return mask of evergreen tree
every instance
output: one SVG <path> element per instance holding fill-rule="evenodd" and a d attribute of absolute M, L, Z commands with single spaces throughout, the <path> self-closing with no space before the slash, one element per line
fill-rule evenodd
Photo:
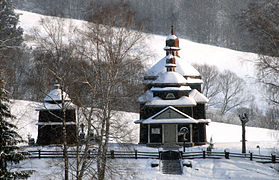
<path fill-rule="evenodd" d="M 8 167 L 8 163 L 12 164 L 13 163 L 19 163 L 19 161 L 24 159 L 24 155 L 18 151 L 20 147 L 16 145 L 23 140 L 22 139 L 19 134 L 15 131 L 16 127 L 16 126 L 9 122 L 8 119 L 13 119 L 14 117 L 11 113 L 9 109 L 7 95 L 6 91 L 3 88 L 3 82 L 0 78 L 0 179 L 6 179 L 26 178 L 29 176 L 29 172 L 19 171 L 10 171 Z"/>
<path fill-rule="evenodd" d="M 17 25 L 19 20 L 19 16 L 14 12 L 14 6 L 12 2 L 12 0 L 0 0 L 0 49 L 6 48 L 8 47 L 19 46 L 23 41 L 23 37 L 22 39 L 23 32 L 22 28 Z"/>

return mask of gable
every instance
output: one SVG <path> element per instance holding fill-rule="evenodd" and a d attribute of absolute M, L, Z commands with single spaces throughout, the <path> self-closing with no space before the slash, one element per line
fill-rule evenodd
<path fill-rule="evenodd" d="M 180 118 L 184 118 L 186 117 L 176 111 L 174 111 L 174 110 L 170 108 L 166 110 L 155 117 L 152 119 L 175 119 Z"/>

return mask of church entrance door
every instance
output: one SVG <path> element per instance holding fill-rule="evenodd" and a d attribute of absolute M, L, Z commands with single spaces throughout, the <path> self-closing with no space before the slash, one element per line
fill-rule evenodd
<path fill-rule="evenodd" d="M 176 125 L 174 124 L 165 124 L 164 127 L 164 143 L 176 143 Z"/>

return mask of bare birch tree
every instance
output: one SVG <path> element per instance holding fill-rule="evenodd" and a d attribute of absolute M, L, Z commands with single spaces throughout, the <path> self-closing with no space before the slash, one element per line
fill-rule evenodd
<path fill-rule="evenodd" d="M 78 31 L 82 36 L 78 48 L 83 57 L 89 62 L 91 72 L 84 71 L 82 82 L 88 86 L 90 90 L 91 101 L 90 105 L 92 109 L 96 107 L 99 109 L 95 113 L 95 119 L 87 119 L 92 122 L 87 125 L 92 126 L 97 138 L 97 151 L 96 164 L 97 162 L 96 176 L 91 177 L 102 180 L 109 176 L 107 154 L 110 140 L 121 140 L 121 137 L 116 134 L 113 134 L 113 127 L 122 127 L 116 124 L 121 122 L 119 119 L 113 119 L 114 113 L 114 106 L 122 106 L 121 100 L 130 96 L 123 89 L 124 85 L 135 71 L 131 71 L 133 67 L 142 66 L 140 59 L 140 54 L 139 43 L 143 37 L 142 33 L 136 30 L 131 29 L 137 27 L 135 20 L 135 14 L 131 12 L 127 5 L 121 3 L 108 6 L 93 6 L 91 17 L 94 23 L 89 23 L 82 29 Z M 78 179 L 82 179 L 82 170 L 81 173 Z M 88 74 L 92 74 L 92 76 L 88 76 Z"/>
<path fill-rule="evenodd" d="M 227 112 L 241 105 L 244 105 L 248 100 L 247 95 L 244 95 L 245 85 L 244 81 L 240 78 L 234 73 L 228 70 L 225 70 L 224 72 L 220 74 L 218 79 L 220 90 L 220 107 L 221 105 L 220 113 L 223 115 Z"/>
<path fill-rule="evenodd" d="M 240 19 L 242 26 L 246 27 L 251 33 L 256 41 L 257 49 L 259 56 L 258 60 L 255 62 L 258 72 L 258 80 L 263 84 L 266 89 L 266 97 L 269 102 L 273 105 L 278 106 L 279 102 L 279 83 L 278 79 L 279 73 L 279 29 L 279 17 L 278 13 L 279 9 L 279 2 L 276 0 L 263 0 L 255 3 L 251 3 L 245 11 L 241 14 Z"/>
<path fill-rule="evenodd" d="M 218 80 L 220 72 L 216 66 L 204 64 L 203 65 L 195 64 L 194 63 L 194 67 L 200 72 L 202 80 L 203 80 L 202 88 L 202 92 L 209 100 L 209 105 L 215 105 L 216 103 L 216 98 L 217 96 L 220 92 L 220 85 Z"/>
<path fill-rule="evenodd" d="M 60 85 L 61 92 L 67 92 L 67 86 L 72 82 L 68 80 L 71 71 L 66 71 L 67 67 L 69 67 L 69 63 L 73 57 L 73 49 L 70 42 L 71 42 L 70 35 L 72 35 L 71 28 L 64 26 L 66 25 L 63 19 L 57 18 L 46 18 L 40 20 L 40 26 L 36 29 L 34 29 L 34 40 L 36 41 L 38 54 L 40 55 L 38 59 L 34 59 L 40 63 L 39 70 L 45 73 L 41 74 L 49 81 L 52 80 L 52 84 L 56 79 Z M 64 93 L 62 93 L 61 98 L 62 102 L 61 103 L 62 116 L 58 117 L 62 122 L 63 147 L 64 169 L 64 176 L 65 180 L 69 180 L 69 167 L 68 146 L 67 142 L 66 117 L 66 113 L 67 105 L 65 99 Z M 31 80 L 38 81 L 36 72 Z M 43 87 L 39 87 L 42 94 L 46 94 L 46 91 L 43 90 Z"/>

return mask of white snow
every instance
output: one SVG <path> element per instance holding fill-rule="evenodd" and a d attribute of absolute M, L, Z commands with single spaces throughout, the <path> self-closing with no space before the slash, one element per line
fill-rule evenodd
<path fill-rule="evenodd" d="M 61 89 L 55 89 L 51 91 L 50 91 L 44 99 L 44 101 L 62 101 L 62 93 Z M 63 99 L 66 101 L 70 101 L 70 99 L 68 95 L 68 93 L 67 95 L 64 91 L 63 94 Z"/>
<path fill-rule="evenodd" d="M 36 123 L 36 125 L 63 125 L 63 123 L 61 122 L 40 122 Z M 77 123 L 73 122 L 66 122 L 66 125 L 74 125 Z"/>
<path fill-rule="evenodd" d="M 241 179 L 250 180 L 277 180 L 279 176 L 278 172 L 269 166 L 275 167 L 275 164 L 263 164 L 248 160 L 231 158 L 232 159 L 205 159 L 183 160 L 187 162 L 190 161 L 194 167 L 190 168 L 183 167 L 183 175 L 172 175 L 162 174 L 158 167 L 154 168 L 151 168 L 151 163 L 157 160 L 145 159 L 117 159 L 113 160 L 113 164 L 123 171 L 123 176 L 115 177 L 117 179 L 167 179 L 165 180 L 174 179 L 188 179 L 201 180 L 218 179 L 222 180 L 233 179 L 237 180 Z M 231 152 L 241 152 L 241 126 L 227 124 L 214 122 L 211 122 L 207 127 L 207 136 L 208 140 L 212 137 L 214 145 L 214 151 L 222 151 L 227 148 L 229 148 Z M 11 106 L 11 111 L 17 118 L 15 122 L 19 128 L 19 134 L 23 136 L 26 141 L 27 139 L 27 135 L 29 134 L 36 139 L 37 135 L 37 130 L 38 112 L 34 110 L 39 103 L 19 100 L 13 100 Z M 252 127 L 246 127 L 247 147 L 247 152 L 251 151 L 258 155 L 259 149 L 255 147 L 259 145 L 261 149 L 260 153 L 267 155 L 277 150 L 278 152 L 278 147 L 279 131 Z M 31 169 L 36 171 L 29 179 L 30 180 L 48 179 L 53 180 L 58 179 L 62 179 L 63 169 L 62 171 L 63 163 L 61 160 L 51 159 L 27 159 L 16 166 L 20 169 Z M 139 119 L 139 114 L 135 113 L 119 112 L 118 120 L 128 121 L 127 122 L 133 131 L 135 137 L 139 136 L 138 126 L 133 123 L 134 120 Z M 158 152 L 158 149 L 134 144 L 132 148 L 136 149 L 139 151 Z M 58 147 L 39 147 L 33 147 L 26 148 L 32 150 L 42 149 L 49 150 L 54 150 Z M 200 151 L 205 147 L 195 147 L 193 148 L 187 148 L 186 151 Z M 121 147 L 110 143 L 110 149 L 121 150 Z M 133 173 L 130 177 L 129 173 Z"/>
<path fill-rule="evenodd" d="M 62 103 L 53 103 L 55 104 L 45 102 L 45 103 L 40 104 L 36 109 L 37 111 L 50 110 L 57 110 L 62 109 Z M 65 102 L 64 105 L 66 109 L 75 109 L 75 105 L 73 103 L 69 102 Z"/>
<path fill-rule="evenodd" d="M 274 164 L 262 164 L 247 160 L 240 159 L 218 160 L 211 159 L 189 160 L 193 163 L 193 168 L 183 168 L 184 175 L 166 175 L 161 173 L 158 168 L 151 168 L 150 165 L 154 160 L 139 159 L 138 160 L 116 159 L 113 163 L 123 169 L 130 169 L 123 176 L 115 177 L 117 179 L 156 179 L 161 180 L 168 179 L 191 179 L 195 180 L 206 179 L 233 179 L 237 180 L 242 179 L 252 180 L 279 179 L 279 173 L 270 167 L 274 167 Z M 180 46 L 183 50 L 179 52 L 181 58 L 176 59 L 177 66 L 186 64 L 187 70 L 176 68 L 176 70 L 184 76 L 197 76 L 201 75 L 193 68 L 189 68 L 188 64 L 193 63 L 215 65 L 221 70 L 229 69 L 237 74 L 246 80 L 250 80 L 247 85 L 257 98 L 262 98 L 252 80 L 255 76 L 255 70 L 253 61 L 259 57 L 256 54 L 231 50 L 224 48 L 196 43 L 180 38 Z M 214 144 L 215 150 L 223 150 L 228 147 L 231 151 L 241 152 L 241 126 L 212 122 L 207 127 L 207 139 L 212 137 Z M 29 133 L 35 140 L 37 136 L 37 130 L 38 112 L 34 110 L 39 104 L 35 102 L 13 100 L 11 106 L 11 111 L 18 118 L 12 121 L 18 126 L 19 134 L 26 140 Z M 260 146 L 261 154 L 270 155 L 271 152 L 278 151 L 278 147 L 279 131 L 250 127 L 246 127 L 247 150 L 255 153 L 259 153 L 259 149 L 255 146 Z M 36 171 L 29 179 L 31 180 L 46 179 L 62 179 L 62 170 L 60 165 L 56 160 L 36 159 L 26 160 L 18 165 L 26 169 L 32 169 Z M 165 36 L 154 35 L 150 35 L 146 43 L 149 47 L 152 57 L 145 63 L 150 67 L 157 62 L 161 65 L 157 69 L 156 65 L 148 72 L 150 76 L 158 76 L 166 71 L 165 66 L 165 57 L 158 62 L 158 59 L 165 56 L 165 51 L 161 49 L 165 43 Z M 40 18 L 45 16 L 17 10 L 16 13 L 21 13 L 20 18 L 20 25 L 24 30 L 25 35 L 30 35 L 34 26 L 38 26 Z M 135 113 L 120 112 L 122 118 L 131 124 L 129 125 L 137 137 L 139 132 L 138 126 L 133 123 L 134 120 L 139 119 L 139 115 Z M 134 146 L 139 150 L 150 151 L 158 151 L 158 149 L 137 145 Z M 188 148 L 187 151 L 200 150 L 205 147 L 197 147 L 195 148 Z M 83 24 L 83 21 L 73 20 L 69 20 L 78 24 Z M 132 171 L 135 175 L 130 175 Z"/>
<path fill-rule="evenodd" d="M 185 78 L 180 74 L 176 72 L 164 72 L 164 73 L 160 75 L 157 79 L 153 81 L 153 84 L 178 84 L 182 85 L 182 84 L 186 85 L 187 82 Z"/>
<path fill-rule="evenodd" d="M 205 97 L 202 93 L 201 94 L 198 90 L 194 89 L 189 93 L 189 97 L 191 97 L 198 103 L 208 103 L 208 101 L 209 101 L 207 97 Z"/>
<path fill-rule="evenodd" d="M 183 96 L 178 99 L 170 100 L 164 100 L 158 97 L 153 97 L 151 101 L 148 102 L 144 105 L 151 106 L 194 106 L 196 105 L 196 101 L 193 98 L 189 97 Z"/>
<path fill-rule="evenodd" d="M 197 121 L 193 119 L 187 118 L 175 118 L 171 119 L 145 119 L 147 120 L 143 121 L 143 124 L 159 124 L 157 123 L 162 124 L 175 124 L 173 123 L 181 124 L 196 123 L 197 123 Z"/>
<path fill-rule="evenodd" d="M 188 77 L 187 79 L 187 83 L 190 84 L 202 84 L 203 82 L 203 80 L 202 79 L 192 78 Z"/>
<path fill-rule="evenodd" d="M 166 39 L 166 41 L 171 40 L 173 40 L 177 39 L 177 36 L 173 35 L 174 34 L 169 34 Z"/>
<path fill-rule="evenodd" d="M 176 72 L 177 72 L 183 76 L 200 76 L 200 74 L 192 65 L 188 63 L 186 59 L 178 58 L 180 57 L 175 57 L 176 63 Z M 166 57 L 164 57 L 156 63 L 156 64 L 149 69 L 145 74 L 145 77 L 155 77 L 159 76 L 165 72 L 166 72 Z M 164 52 L 163 50 L 160 51 Z M 164 43 L 162 42 L 161 42 L 162 44 Z"/>
<path fill-rule="evenodd" d="M 164 50 L 180 50 L 180 48 L 178 47 L 172 47 L 166 46 L 165 45 Z"/>
<path fill-rule="evenodd" d="M 137 101 L 141 103 L 148 102 L 146 101 L 151 101 L 153 97 L 153 92 L 150 90 L 146 90 L 148 91 L 144 91 L 146 92 L 138 98 Z"/>
<path fill-rule="evenodd" d="M 191 88 L 188 86 L 182 86 L 178 87 L 161 87 L 163 88 L 159 87 L 153 87 L 149 90 L 154 91 L 191 91 Z"/>

